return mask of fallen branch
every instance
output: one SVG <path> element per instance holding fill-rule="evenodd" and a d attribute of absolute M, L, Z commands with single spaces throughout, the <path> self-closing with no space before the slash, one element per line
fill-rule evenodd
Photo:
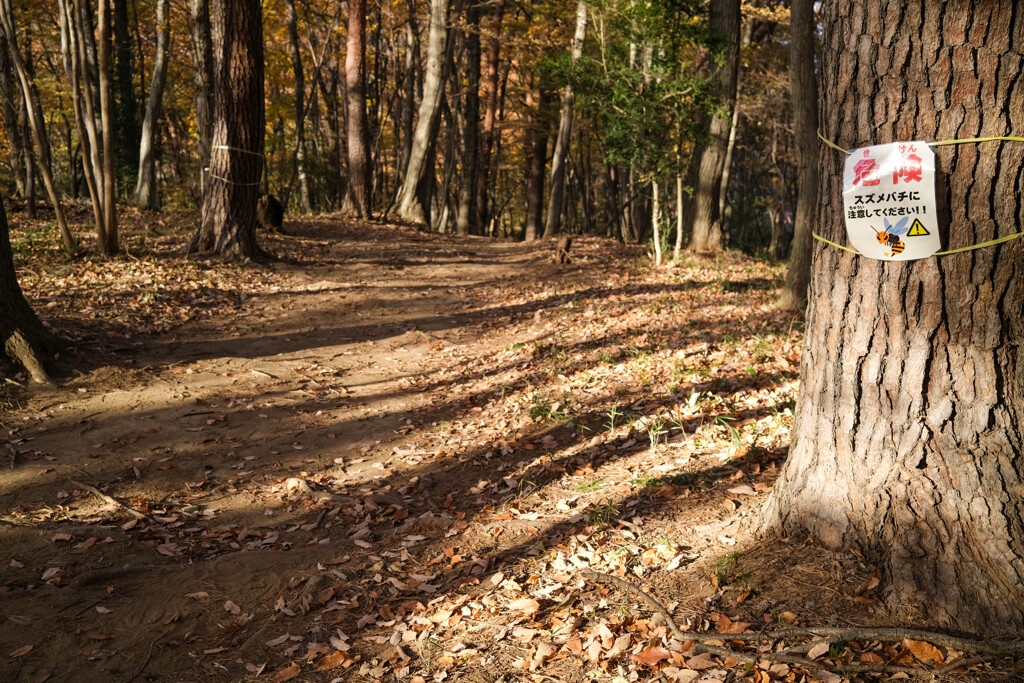
<path fill-rule="evenodd" d="M 96 488 L 74 480 L 69 480 L 70 483 L 98 497 L 106 503 L 122 510 L 126 512 L 137 519 L 148 519 L 146 515 L 133 509 L 111 497 L 103 493 Z"/>
<path fill-rule="evenodd" d="M 712 644 L 708 641 L 750 642 L 768 640 L 782 640 L 795 637 L 820 636 L 832 640 L 875 640 L 889 642 L 901 642 L 905 639 L 927 642 L 971 654 L 1008 657 L 1024 655 L 1024 641 L 991 640 L 983 641 L 922 630 L 894 628 L 873 628 L 799 627 L 753 633 L 683 632 L 663 605 L 649 594 L 633 584 L 618 577 L 591 570 L 584 570 L 580 573 L 588 579 L 612 584 L 638 597 L 653 610 L 665 618 L 675 638 L 683 642 L 693 642 L 695 650 L 742 661 L 752 665 L 765 660 L 839 673 L 902 673 L 918 676 L 942 674 L 983 663 L 987 660 L 981 656 L 956 661 L 941 669 L 927 669 L 889 665 L 867 665 L 859 664 L 831 665 L 786 653 L 767 653 L 749 654 Z"/>

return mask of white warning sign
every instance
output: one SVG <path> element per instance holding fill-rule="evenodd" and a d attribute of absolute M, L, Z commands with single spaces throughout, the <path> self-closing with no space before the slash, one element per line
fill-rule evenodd
<path fill-rule="evenodd" d="M 941 245 L 937 228 L 937 215 L 935 197 L 935 171 L 934 154 L 924 141 L 890 143 L 858 149 L 847 157 L 844 169 L 843 192 L 845 221 L 850 245 L 866 257 L 883 260 L 912 260 L 925 258 L 940 250 Z"/>

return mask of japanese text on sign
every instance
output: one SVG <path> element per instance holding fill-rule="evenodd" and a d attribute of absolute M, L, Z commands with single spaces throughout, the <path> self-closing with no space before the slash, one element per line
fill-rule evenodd
<path fill-rule="evenodd" d="M 912 260 L 928 257 L 940 249 L 935 205 L 934 154 L 925 142 L 916 141 L 884 144 L 855 150 L 848 156 L 844 169 L 843 187 L 844 215 L 850 244 L 865 256 L 883 260 Z"/>

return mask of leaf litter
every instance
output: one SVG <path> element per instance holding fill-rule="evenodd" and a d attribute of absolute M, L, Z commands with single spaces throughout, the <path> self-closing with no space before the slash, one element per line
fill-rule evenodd
<path fill-rule="evenodd" d="M 6 390 L 3 444 L 17 452 L 3 512 L 7 572 L 0 587 L 7 611 L 0 634 L 11 646 L 0 673 L 102 680 L 129 679 L 442 681 L 446 680 L 787 681 L 883 680 L 984 666 L 956 644 L 869 630 L 850 638 L 813 627 L 898 625 L 911 616 L 885 607 L 879 574 L 863 558 L 801 542 L 759 541 L 744 530 L 777 474 L 790 439 L 803 320 L 772 309 L 784 270 L 732 253 L 713 258 L 688 256 L 677 267 L 653 269 L 631 249 L 593 238 L 581 239 L 571 267 L 551 265 L 546 246 L 455 239 L 389 226 L 347 224 L 329 217 L 290 222 L 288 235 L 265 236 L 280 262 L 240 266 L 175 256 L 195 216 L 186 213 L 157 228 L 133 210 L 124 223 L 126 258 L 64 262 L 49 252 L 35 252 L 25 292 L 52 325 L 70 338 L 73 375 L 49 393 Z"/>

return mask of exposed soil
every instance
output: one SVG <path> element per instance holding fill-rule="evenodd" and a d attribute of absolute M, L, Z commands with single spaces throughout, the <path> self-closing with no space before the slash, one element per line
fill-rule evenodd
<path fill-rule="evenodd" d="M 678 268 L 651 269 L 631 250 L 597 239 L 575 240 L 570 265 L 553 263 L 553 246 L 431 236 L 396 226 L 357 226 L 326 218 L 285 222 L 289 235 L 266 238 L 282 262 L 239 266 L 174 257 L 181 233 L 125 230 L 134 255 L 109 263 L 58 265 L 26 275 L 28 296 L 55 328 L 75 339 L 56 388 L 6 387 L 0 395 L 0 645 L 0 679 L 7 681 L 461 680 L 727 680 L 745 675 L 742 664 L 715 660 L 692 678 L 642 658 L 666 633 L 665 620 L 621 590 L 583 578 L 583 568 L 623 577 L 654 595 L 685 628 L 802 623 L 883 625 L 914 617 L 885 611 L 872 568 L 852 554 L 835 554 L 798 539 L 785 543 L 752 538 L 744 531 L 785 456 L 798 368 L 801 319 L 772 310 L 782 270 L 743 257 L 689 258 Z M 765 680 L 835 680 L 796 668 L 764 668 Z M 110 288 L 98 287 L 96 303 L 74 294 L 83 279 L 104 280 Z M 541 641 L 555 649 L 539 656 Z"/>

